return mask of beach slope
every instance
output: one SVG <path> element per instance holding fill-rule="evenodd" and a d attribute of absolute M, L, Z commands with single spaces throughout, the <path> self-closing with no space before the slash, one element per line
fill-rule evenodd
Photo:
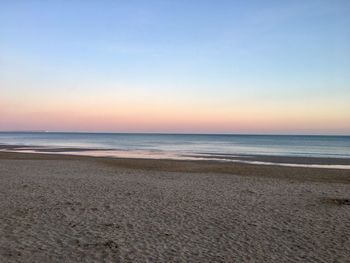
<path fill-rule="evenodd" d="M 0 153 L 0 262 L 349 262 L 350 254 L 350 170 L 322 169 L 251 165 L 247 164 L 191 161 L 114 159 L 70 156 L 14 153 Z"/>

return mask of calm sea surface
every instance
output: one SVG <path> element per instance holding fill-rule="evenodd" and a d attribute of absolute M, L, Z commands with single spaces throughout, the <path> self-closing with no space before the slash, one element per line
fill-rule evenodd
<path fill-rule="evenodd" d="M 126 134 L 104 133 L 64 133 L 34 132 L 22 133 L 2 132 L 0 135 L 0 144 L 49 147 L 60 148 L 82 148 L 91 150 L 85 152 L 86 155 L 99 155 L 123 157 L 141 157 L 160 158 L 175 157 L 179 158 L 191 155 L 215 155 L 219 154 L 228 155 L 261 155 L 290 156 L 350 158 L 350 136 L 302 136 L 280 135 L 215 135 L 171 134 Z"/>

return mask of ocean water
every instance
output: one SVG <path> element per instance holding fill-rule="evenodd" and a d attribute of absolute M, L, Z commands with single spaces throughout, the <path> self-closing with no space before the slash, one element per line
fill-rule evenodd
<path fill-rule="evenodd" d="M 68 152 L 67 148 L 81 148 L 87 150 L 79 154 L 105 156 L 126 157 L 173 158 L 182 159 L 209 156 L 261 155 L 278 156 L 347 158 L 350 158 L 350 136 L 310 136 L 288 135 L 229 135 L 175 134 L 139 134 L 105 133 L 62 133 L 40 132 L 0 132 L 0 145 L 12 145 L 33 146 L 45 148 L 55 148 L 57 152 Z M 69 149 L 69 153 L 75 153 L 74 149 Z"/>

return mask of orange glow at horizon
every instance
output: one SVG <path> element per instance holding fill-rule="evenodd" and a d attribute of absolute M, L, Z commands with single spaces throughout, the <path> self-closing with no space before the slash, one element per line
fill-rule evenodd
<path fill-rule="evenodd" d="M 12 106 L 3 104 L 0 108 L 0 130 L 34 130 L 67 131 L 116 132 L 179 132 L 214 133 L 309 133 L 313 132 L 343 134 L 350 130 L 350 122 L 348 117 L 344 112 L 343 116 L 337 113 L 336 118 L 332 109 L 315 110 L 303 107 L 299 109 L 285 107 L 281 108 L 272 107 L 268 105 L 235 105 L 228 107 L 213 105 L 196 105 L 173 103 L 162 103 L 158 102 L 138 104 L 130 103 L 99 103 L 95 102 L 88 104 L 72 104 L 66 103 L 63 107 L 59 105 L 44 105 L 40 104 L 35 107 L 31 105 Z M 333 109 L 333 111 L 341 111 L 338 109 Z"/>

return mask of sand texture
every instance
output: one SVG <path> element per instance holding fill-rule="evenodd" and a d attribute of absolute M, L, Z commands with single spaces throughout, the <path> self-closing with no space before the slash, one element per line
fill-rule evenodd
<path fill-rule="evenodd" d="M 293 168 L 236 164 L 223 164 L 211 162 L 194 162 L 143 160 L 115 160 L 103 158 L 75 157 L 52 155 L 0 153 L 0 262 L 350 262 L 350 171 L 304 168 Z"/>

